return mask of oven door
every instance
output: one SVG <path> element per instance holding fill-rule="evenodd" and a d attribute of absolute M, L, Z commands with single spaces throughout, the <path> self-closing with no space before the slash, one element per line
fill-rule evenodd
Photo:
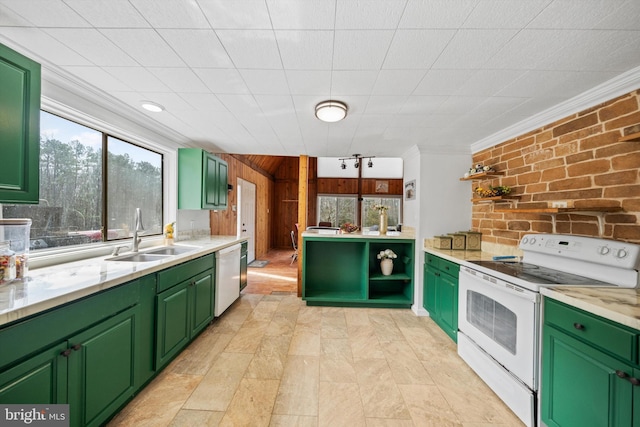
<path fill-rule="evenodd" d="M 538 319 L 539 305 L 539 294 L 465 267 L 461 267 L 459 279 L 459 309 L 458 326 L 460 331 L 532 390 L 537 390 Z"/>

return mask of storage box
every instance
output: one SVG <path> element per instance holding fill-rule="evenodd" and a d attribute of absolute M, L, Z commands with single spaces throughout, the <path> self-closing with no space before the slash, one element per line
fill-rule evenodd
<path fill-rule="evenodd" d="M 466 246 L 466 236 L 465 234 L 457 233 L 448 233 L 448 235 L 452 237 L 452 244 L 451 249 L 456 250 L 465 250 Z"/>
<path fill-rule="evenodd" d="M 433 240 L 433 242 L 434 248 L 439 249 L 451 249 L 452 247 L 452 237 L 450 236 L 435 236 Z"/>
<path fill-rule="evenodd" d="M 482 233 L 478 232 L 470 231 L 464 231 L 459 233 L 466 235 L 466 250 L 476 251 L 480 251 L 481 249 Z"/>

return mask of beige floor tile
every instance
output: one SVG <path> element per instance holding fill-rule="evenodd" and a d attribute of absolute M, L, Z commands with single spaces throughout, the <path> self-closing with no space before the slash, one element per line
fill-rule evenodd
<path fill-rule="evenodd" d="M 415 427 L 413 421 L 410 419 L 396 419 L 374 418 L 366 418 L 366 426 L 369 427 Z"/>
<path fill-rule="evenodd" d="M 369 325 L 361 325 L 351 326 L 348 328 L 349 340 L 354 360 L 362 359 L 377 358 L 384 359 L 385 356 L 373 326 Z"/>
<path fill-rule="evenodd" d="M 321 338 L 321 348 L 320 355 L 323 357 L 338 359 L 345 359 L 350 361 L 353 360 L 350 344 L 348 339 L 331 339 Z"/>
<path fill-rule="evenodd" d="M 374 331 L 380 342 L 385 342 L 404 339 L 404 338 L 391 315 L 382 312 L 378 314 L 378 313 L 369 314 L 370 319 L 374 329 Z"/>
<path fill-rule="evenodd" d="M 357 377 L 353 362 L 343 358 L 332 358 L 321 356 L 320 359 L 320 381 L 336 382 L 343 383 L 357 383 Z"/>
<path fill-rule="evenodd" d="M 288 353 L 291 355 L 310 356 L 320 356 L 321 342 L 319 333 L 306 329 L 300 329 L 296 326 L 291 342 Z"/>
<path fill-rule="evenodd" d="M 357 384 L 321 382 L 319 389 L 319 404 L 318 423 L 319 427 L 365 427 L 365 421 L 364 412 Z"/>
<path fill-rule="evenodd" d="M 395 383 L 390 369 L 386 359 L 360 359 L 355 365 L 358 383 L 364 409 L 366 416 L 376 418 L 385 418 L 408 419 L 410 414 L 405 404 L 399 389 Z"/>
<path fill-rule="evenodd" d="M 217 427 L 222 419 L 224 412 L 193 410 L 180 410 L 169 426 L 172 427 Z"/>
<path fill-rule="evenodd" d="M 405 341 L 390 341 L 383 348 L 386 358 L 394 378 L 396 384 L 418 384 L 433 385 L 433 380 L 418 358 L 409 344 Z"/>
<path fill-rule="evenodd" d="M 276 400 L 273 412 L 274 414 L 289 415 L 305 415 L 318 416 L 318 411 L 319 364 L 319 357 L 315 356 L 305 356 L 289 355 Z"/>
<path fill-rule="evenodd" d="M 309 416 L 287 415 L 272 415 L 270 425 L 270 427 L 318 427 L 318 422 L 317 417 Z"/>
<path fill-rule="evenodd" d="M 326 310 L 322 312 L 321 329 L 321 338 L 325 339 L 339 339 L 348 337 L 346 320 L 344 314 L 344 309 L 340 308 L 339 310 Z"/>
<path fill-rule="evenodd" d="M 368 314 L 370 313 L 367 309 L 357 308 L 349 309 L 344 311 L 345 319 L 348 327 L 359 326 L 366 326 L 371 324 Z"/>
<path fill-rule="evenodd" d="M 235 334 L 203 333 L 184 351 L 177 357 L 171 368 L 173 372 L 184 374 L 199 375 L 205 375 L 212 365 L 220 353 L 222 353 Z"/>
<path fill-rule="evenodd" d="M 236 353 L 255 353 L 255 352 L 263 337 L 268 326 L 268 322 L 251 321 L 247 320 L 238 331 L 224 351 Z"/>
<path fill-rule="evenodd" d="M 403 397 L 411 414 L 414 424 L 424 426 L 431 426 L 435 427 L 448 426 L 454 426 L 458 427 L 462 426 L 460 421 L 445 399 L 440 392 L 437 386 L 425 385 L 399 385 Z"/>
<path fill-rule="evenodd" d="M 284 366 L 286 358 L 283 358 L 277 355 L 256 354 L 250 363 L 245 374 L 245 378 L 266 380 L 269 379 L 274 379 L 278 380 L 281 379 L 284 371 Z"/>
<path fill-rule="evenodd" d="M 257 427 L 269 425 L 274 402 L 277 394 L 279 381 L 277 380 L 243 379 L 240 384 L 219 426 L 253 426 Z"/>
<path fill-rule="evenodd" d="M 276 312 L 270 322 L 265 332 L 265 336 L 271 336 L 292 335 L 295 329 L 297 318 L 298 316 L 296 310 L 291 312 Z"/>

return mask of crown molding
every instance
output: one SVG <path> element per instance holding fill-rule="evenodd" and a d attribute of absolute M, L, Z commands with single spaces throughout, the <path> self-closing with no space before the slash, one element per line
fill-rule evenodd
<path fill-rule="evenodd" d="M 572 115 L 640 88 L 640 67 L 636 67 L 574 97 L 555 106 L 541 112 L 491 135 L 471 144 L 471 154 L 496 145 L 566 117 Z"/>

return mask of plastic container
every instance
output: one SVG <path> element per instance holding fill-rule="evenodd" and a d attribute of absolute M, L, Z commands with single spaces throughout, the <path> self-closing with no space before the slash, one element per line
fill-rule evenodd
<path fill-rule="evenodd" d="M 30 240 L 30 228 L 32 223 L 32 219 L 19 218 L 17 219 L 0 219 L 0 242 L 4 241 L 8 241 L 10 250 L 15 252 L 15 259 L 16 279 L 21 279 L 27 276 L 28 272 L 28 267 Z"/>
<path fill-rule="evenodd" d="M 6 242 L 0 242 L 0 284 L 6 283 L 10 282 L 16 278 L 16 257 L 15 252 L 10 249 L 9 242 L 5 241 Z"/>

